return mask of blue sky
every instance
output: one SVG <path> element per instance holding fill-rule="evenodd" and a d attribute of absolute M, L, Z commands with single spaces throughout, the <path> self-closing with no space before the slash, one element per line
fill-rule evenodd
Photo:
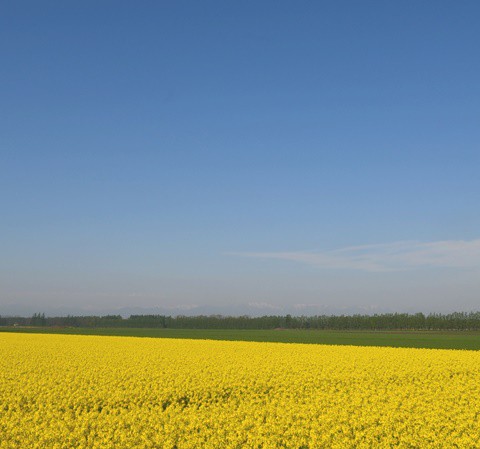
<path fill-rule="evenodd" d="M 480 167 L 480 62 L 478 57 L 480 4 L 475 1 L 382 2 L 210 2 L 41 2 L 7 1 L 0 4 L 0 205 L 0 314 L 19 311 L 116 310 L 123 307 L 218 308 L 234 313 L 244 306 L 274 311 L 347 310 L 449 311 L 479 309 Z"/>

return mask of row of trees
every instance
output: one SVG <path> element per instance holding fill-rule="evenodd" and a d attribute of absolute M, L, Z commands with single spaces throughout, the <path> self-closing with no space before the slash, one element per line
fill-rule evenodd
<path fill-rule="evenodd" d="M 44 313 L 36 313 L 31 317 L 0 317 L 0 326 L 49 326 L 72 327 L 114 327 L 147 328 L 194 329 L 274 329 L 278 328 L 295 329 L 352 330 L 480 330 L 480 312 L 457 312 L 449 314 L 432 313 L 427 315 L 420 313 L 413 314 L 399 313 L 367 315 L 348 315 L 332 316 L 328 315 L 312 316 L 264 316 L 260 317 L 240 316 L 177 316 L 153 315 L 132 315 L 127 319 L 119 315 L 46 317 Z"/>

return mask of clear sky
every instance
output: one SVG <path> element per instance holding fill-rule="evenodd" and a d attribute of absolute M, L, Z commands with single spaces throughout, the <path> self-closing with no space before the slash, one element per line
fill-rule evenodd
<path fill-rule="evenodd" d="M 480 3 L 476 1 L 328 1 L 312 2 L 258 1 L 144 1 L 10 1 L 0 3 L 0 314 L 78 311 L 114 311 L 125 307 L 177 309 L 259 313 L 337 311 L 443 311 L 480 309 Z"/>

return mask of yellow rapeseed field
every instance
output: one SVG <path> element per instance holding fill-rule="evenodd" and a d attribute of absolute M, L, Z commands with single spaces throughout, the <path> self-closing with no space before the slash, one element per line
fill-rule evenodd
<path fill-rule="evenodd" d="M 192 340 L 0 333 L 0 449 L 59 448 L 172 448 L 413 448 L 480 448 L 480 353 L 472 351 L 431 350 Z"/>

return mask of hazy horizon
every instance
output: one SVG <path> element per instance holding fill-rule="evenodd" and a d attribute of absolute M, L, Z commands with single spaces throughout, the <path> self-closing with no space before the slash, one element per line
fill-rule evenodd
<path fill-rule="evenodd" d="M 43 313 L 115 313 L 123 310 L 220 311 L 224 314 L 267 314 L 324 311 L 328 313 L 443 312 L 480 310 L 480 126 L 480 61 L 475 56 L 480 38 L 478 2 L 360 3 L 351 1 L 290 4 L 286 2 L 185 2 L 133 4 L 113 1 L 57 4 L 29 2 L 4 2 L 0 7 L 1 100 L 0 141 L 0 315 Z"/>

